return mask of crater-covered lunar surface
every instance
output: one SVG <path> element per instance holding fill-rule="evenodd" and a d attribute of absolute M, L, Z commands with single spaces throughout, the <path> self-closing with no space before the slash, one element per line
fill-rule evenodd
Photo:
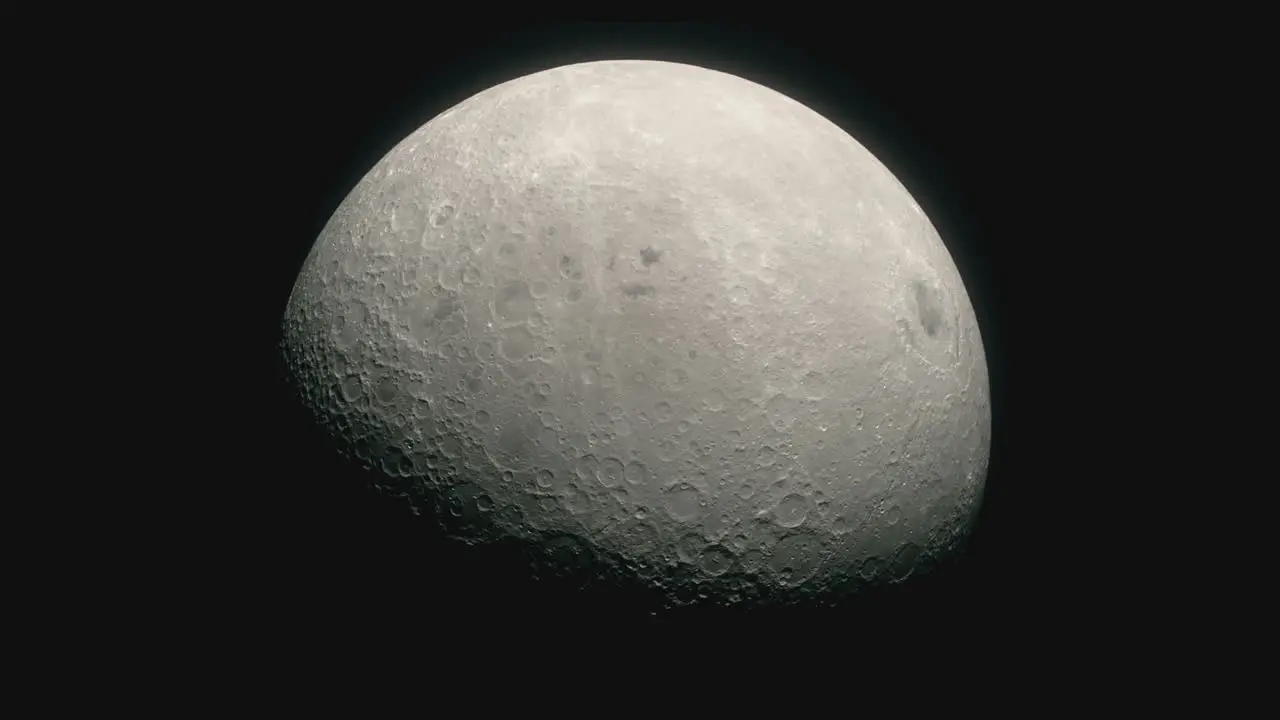
<path fill-rule="evenodd" d="M 955 265 L 929 220 L 893 175 L 847 133 L 795 101 L 753 82 L 697 67 L 663 62 L 609 61 L 562 67 L 519 78 L 478 94 L 432 120 L 397 145 L 354 188 L 323 229 L 298 278 L 285 313 L 283 350 L 293 385 L 344 453 L 375 469 L 387 491 L 402 495 L 464 543 L 515 539 L 538 559 L 532 572 L 612 578 L 648 585 L 673 602 L 822 601 L 921 572 L 959 548 L 978 507 L 987 466 L 990 428 L 987 372 L 978 326 Z"/>

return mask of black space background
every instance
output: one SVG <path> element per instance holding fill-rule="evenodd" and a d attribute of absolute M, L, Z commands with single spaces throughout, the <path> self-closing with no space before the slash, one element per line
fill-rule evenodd
<path fill-rule="evenodd" d="M 1032 402 L 1014 389 L 1046 360 L 1015 352 L 1020 334 L 1033 332 L 1035 308 L 1013 288 L 1021 262 L 1037 253 L 1027 229 L 1046 225 L 1038 213 L 1063 182 L 1061 160 L 1075 151 L 1055 128 L 1071 120 L 1075 84 L 1058 49 L 1042 48 L 1034 35 L 1012 40 L 994 24 L 922 29 L 890 24 L 851 35 L 847 27 L 666 23 L 492 25 L 466 38 L 406 27 L 354 30 L 333 18 L 322 28 L 288 33 L 245 29 L 209 58 L 217 67 L 202 74 L 218 91 L 225 209 L 242 253 L 226 267 L 226 285 L 245 314 L 237 343 L 256 406 L 251 418 L 216 398 L 209 403 L 209 421 L 236 425 L 236 434 L 253 442 L 223 449 L 226 475 L 213 492 L 236 508 L 238 520 L 213 542 L 228 573 L 218 585 L 224 615 L 257 640 L 329 645 L 341 638 L 401 643 L 425 635 L 438 641 L 512 637 L 667 640 L 722 632 L 822 646 L 907 634 L 977 643 L 1049 631 L 1047 617 L 1074 584 L 1067 559 L 1047 543 L 1063 490 L 1063 462 L 1037 462 L 1027 425 Z M 994 418 L 992 455 L 985 504 L 967 557 L 935 580 L 823 612 L 695 613 L 655 622 L 620 599 L 538 589 L 437 547 L 403 506 L 368 492 L 309 443 L 276 379 L 278 323 L 301 262 L 330 214 L 369 167 L 407 134 L 462 99 L 504 80 L 561 64 L 605 58 L 647 58 L 689 62 L 737 74 L 783 91 L 843 127 L 886 163 L 933 219 L 959 268 L 979 318 L 989 364 Z M 1053 261 L 1040 260 L 1036 281 L 1050 282 Z M 385 33 L 404 33 L 406 41 L 389 42 Z"/>

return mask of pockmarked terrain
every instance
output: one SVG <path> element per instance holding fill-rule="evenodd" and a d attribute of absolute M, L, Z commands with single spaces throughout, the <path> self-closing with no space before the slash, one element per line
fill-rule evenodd
<path fill-rule="evenodd" d="M 990 443 L 989 379 L 977 322 L 956 267 L 928 217 L 886 167 L 842 129 L 776 91 L 724 73 L 671 62 L 609 61 L 560 67 L 513 80 L 473 96 L 408 136 L 373 167 L 335 211 L 304 264 L 285 311 L 283 350 L 293 389 L 341 452 L 373 470 L 387 493 L 399 494 L 462 544 L 516 543 L 528 550 L 535 574 L 634 583 L 651 589 L 669 604 L 827 603 L 869 587 L 903 581 L 951 558 L 962 545 L 980 505 Z"/>

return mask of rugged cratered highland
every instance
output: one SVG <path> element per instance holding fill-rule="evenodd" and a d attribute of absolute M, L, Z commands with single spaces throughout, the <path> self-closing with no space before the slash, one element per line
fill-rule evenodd
<path fill-rule="evenodd" d="M 342 451 L 374 469 L 389 492 L 401 494 L 463 542 L 516 541 L 533 555 L 537 574 L 573 573 L 647 585 L 674 602 L 827 601 L 844 593 L 921 573 L 960 547 L 981 500 L 990 435 L 987 369 L 976 319 L 956 267 L 929 220 L 894 176 L 861 145 L 832 123 L 776 91 L 720 72 L 665 62 L 611 61 L 561 67 L 507 82 L 470 98 L 416 130 L 376 164 L 336 210 L 304 264 L 285 313 L 283 347 L 293 386 Z"/>

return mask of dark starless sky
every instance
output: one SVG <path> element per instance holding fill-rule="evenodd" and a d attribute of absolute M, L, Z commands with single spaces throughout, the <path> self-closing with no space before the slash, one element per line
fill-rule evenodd
<path fill-rule="evenodd" d="M 969 556 L 952 574 L 919 592 L 900 594 L 873 609 L 879 614 L 906 607 L 951 607 L 995 623 L 1024 593 L 1034 548 L 1031 516 L 1047 499 L 1037 486 L 1015 480 L 1018 426 L 1012 403 L 1011 333 L 1018 308 L 1011 295 L 1012 250 L 1027 241 L 1037 193 L 1046 193 L 1044 175 L 1029 170 L 1049 146 L 1044 106 L 1026 84 L 1045 81 L 1048 58 L 1030 54 L 1031 39 L 1015 45 L 995 27 L 876 27 L 857 32 L 842 27 L 661 23 L 490 25 L 466 37 L 410 26 L 358 33 L 337 22 L 289 33 L 250 32 L 224 55 L 237 69 L 226 74 L 225 132 L 239 141 L 227 196 L 254 214 L 240 290 L 254 307 L 253 359 L 265 380 L 272 373 L 279 318 L 304 257 L 331 213 L 363 174 L 402 138 L 439 113 L 481 90 L 514 77 L 566 63 L 613 58 L 645 58 L 686 62 L 736 74 L 783 91 L 841 126 L 879 157 L 907 187 L 939 229 L 965 281 L 979 318 L 991 375 L 994 424 L 992 459 L 986 502 Z M 268 380 L 259 417 L 262 459 L 235 482 L 246 504 L 256 505 L 253 559 L 244 571 L 263 587 L 261 616 L 280 618 L 303 597 L 321 612 L 356 615 L 407 608 L 424 624 L 434 608 L 503 627 L 545 610 L 524 608 L 521 588 L 471 579 L 463 562 L 436 569 L 414 549 L 418 531 L 404 509 L 334 479 L 331 465 L 308 451 Z M 822 616 L 823 627 L 859 627 L 870 610 Z M 375 623 L 366 632 L 396 633 Z"/>

